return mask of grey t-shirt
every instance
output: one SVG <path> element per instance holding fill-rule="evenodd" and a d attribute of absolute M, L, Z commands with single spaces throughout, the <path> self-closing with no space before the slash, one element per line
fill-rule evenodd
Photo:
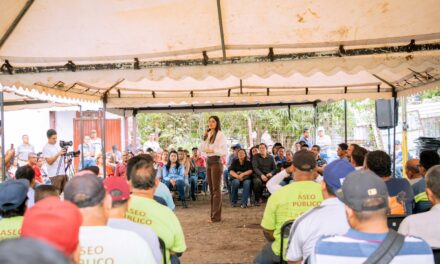
<path fill-rule="evenodd" d="M 132 222 L 126 219 L 110 218 L 108 221 L 107 225 L 113 228 L 126 230 L 135 232 L 137 234 L 144 240 L 145 240 L 150 247 L 154 257 L 157 263 L 162 263 L 162 255 L 159 242 L 158 237 L 152 229 L 144 225 Z"/>
<path fill-rule="evenodd" d="M 28 154 L 31 153 L 35 153 L 35 150 L 33 145 L 27 144 L 22 144 L 17 147 L 17 155 L 19 160 L 26 161 L 28 160 Z"/>
<path fill-rule="evenodd" d="M 65 175 L 65 169 L 64 158 L 61 156 L 57 158 L 55 162 L 51 164 L 47 163 L 47 176 L 49 177 L 53 177 L 59 175 Z M 61 147 L 57 144 L 46 144 L 43 149 L 42 154 L 44 158 L 49 158 L 54 157 L 57 153 L 61 151 Z"/>

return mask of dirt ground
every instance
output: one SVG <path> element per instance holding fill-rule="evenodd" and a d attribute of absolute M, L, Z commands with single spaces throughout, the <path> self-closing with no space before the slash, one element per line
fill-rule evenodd
<path fill-rule="evenodd" d="M 256 207 L 251 207 L 244 209 L 238 207 L 234 208 L 230 207 L 228 195 L 223 195 L 222 222 L 213 224 L 208 223 L 209 217 L 210 205 L 209 196 L 201 197 L 196 201 L 191 203 L 189 209 L 184 209 L 180 206 L 177 206 L 176 213 L 182 225 L 186 237 L 187 250 L 181 258 L 182 264 L 216 264 L 231 263 L 235 264 L 242 263 L 252 263 L 253 259 L 261 249 L 265 243 L 260 224 L 264 210 L 264 206 Z"/>

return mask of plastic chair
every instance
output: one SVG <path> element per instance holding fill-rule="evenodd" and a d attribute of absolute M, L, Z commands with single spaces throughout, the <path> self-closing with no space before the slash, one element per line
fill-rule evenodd
<path fill-rule="evenodd" d="M 166 246 L 164 242 L 161 238 L 158 238 L 161 252 L 162 254 L 163 260 L 163 264 L 166 264 L 167 263 L 166 259 L 167 261 L 166 256 Z"/>
<path fill-rule="evenodd" d="M 407 215 L 388 215 L 388 219 L 387 221 L 388 227 L 396 231 L 398 231 L 400 225 L 403 220 Z"/>
<path fill-rule="evenodd" d="M 284 239 L 289 237 L 291 228 L 295 220 L 290 220 L 288 221 L 287 221 L 282 225 L 281 230 L 280 252 L 280 263 L 287 263 L 283 260 L 284 252 Z"/>
<path fill-rule="evenodd" d="M 433 253 L 434 257 L 434 260 L 435 264 L 440 264 L 440 248 L 432 248 Z"/>

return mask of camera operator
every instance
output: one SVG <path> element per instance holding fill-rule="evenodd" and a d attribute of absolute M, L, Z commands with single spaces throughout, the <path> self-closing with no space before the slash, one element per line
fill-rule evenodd
<path fill-rule="evenodd" d="M 67 183 L 68 179 L 65 173 L 64 155 L 66 154 L 67 149 L 60 147 L 57 143 L 57 132 L 53 129 L 49 129 L 47 132 L 48 143 L 44 146 L 43 151 L 43 156 L 46 160 L 47 164 L 47 172 L 48 176 L 51 181 L 52 185 L 58 190 L 60 194 L 63 192 L 64 186 Z"/>

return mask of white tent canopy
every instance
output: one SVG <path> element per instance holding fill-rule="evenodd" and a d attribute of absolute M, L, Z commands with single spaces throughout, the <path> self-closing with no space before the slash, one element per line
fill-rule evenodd
<path fill-rule="evenodd" d="M 27 88 L 49 94 L 84 100 L 99 100 L 106 96 L 108 108 L 148 108 L 270 104 L 365 98 L 387 98 L 407 95 L 440 86 L 440 0 L 341 1 L 273 0 L 269 1 L 233 0 L 94 0 L 41 0 L 37 1 L 3 0 L 0 4 L 0 36 L 8 36 L 2 45 L 0 41 L 0 60 L 8 62 L 0 74 L 0 84 Z"/>

